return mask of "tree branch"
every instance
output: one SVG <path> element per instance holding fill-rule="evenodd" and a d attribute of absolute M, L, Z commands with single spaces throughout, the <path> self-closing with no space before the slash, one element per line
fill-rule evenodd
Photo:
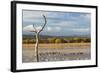
<path fill-rule="evenodd" d="M 47 22 L 46 18 L 43 14 L 43 17 L 45 22 L 43 26 L 39 32 L 40 33 L 44 28 Z"/>
<path fill-rule="evenodd" d="M 35 28 L 33 23 L 33 27 L 35 31 L 33 32 L 37 32 L 36 28 Z"/>

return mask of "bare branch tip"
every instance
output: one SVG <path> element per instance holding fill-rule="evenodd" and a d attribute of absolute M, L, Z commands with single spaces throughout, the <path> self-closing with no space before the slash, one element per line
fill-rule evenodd
<path fill-rule="evenodd" d="M 42 16 L 45 18 L 45 17 L 44 13 Z"/>

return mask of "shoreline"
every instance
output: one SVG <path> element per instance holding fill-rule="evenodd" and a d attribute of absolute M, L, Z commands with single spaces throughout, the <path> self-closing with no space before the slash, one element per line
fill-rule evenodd
<path fill-rule="evenodd" d="M 91 43 L 61 43 L 57 44 L 52 43 L 48 44 L 39 44 L 39 49 L 57 49 L 70 48 L 74 48 L 72 49 L 77 48 L 83 48 L 81 49 L 91 48 Z M 35 45 L 36 44 L 22 44 L 22 48 L 25 49 L 34 49 Z"/>

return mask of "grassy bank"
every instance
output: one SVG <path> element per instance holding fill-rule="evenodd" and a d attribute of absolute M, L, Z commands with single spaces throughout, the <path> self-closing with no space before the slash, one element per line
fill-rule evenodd
<path fill-rule="evenodd" d="M 84 48 L 82 49 L 86 48 L 90 48 L 90 43 L 61 43 L 57 44 L 39 44 L 39 48 L 42 49 L 57 49 L 70 48 L 74 48 L 72 49 L 77 48 Z M 24 44 L 21 46 L 25 49 L 33 49 L 35 46 L 35 44 Z"/>

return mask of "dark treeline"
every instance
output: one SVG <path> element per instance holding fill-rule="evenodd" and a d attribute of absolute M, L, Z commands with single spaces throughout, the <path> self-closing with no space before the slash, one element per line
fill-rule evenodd
<path fill-rule="evenodd" d="M 54 37 L 50 38 L 39 38 L 39 43 L 86 43 L 91 42 L 91 39 L 89 38 L 76 37 L 68 38 L 63 37 L 65 38 L 63 38 Z M 23 38 L 23 44 L 31 44 L 36 42 L 36 39 L 34 38 Z"/>

